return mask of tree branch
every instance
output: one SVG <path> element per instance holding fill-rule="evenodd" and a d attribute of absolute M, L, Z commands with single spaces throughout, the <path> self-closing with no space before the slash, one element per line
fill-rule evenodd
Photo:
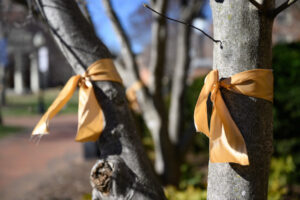
<path fill-rule="evenodd" d="M 168 137 L 167 127 L 167 123 L 163 121 L 163 118 L 161 114 L 162 111 L 156 106 L 154 98 L 149 93 L 146 87 L 142 87 L 137 93 L 138 102 L 141 108 L 143 118 L 147 127 L 148 127 L 152 136 L 154 142 L 155 152 L 155 169 L 158 175 L 161 176 L 164 181 L 170 184 L 176 184 L 178 180 L 178 173 L 175 153 L 173 148 Z M 129 87 L 137 81 L 140 81 L 138 70 L 138 66 L 135 59 L 129 40 L 113 8 L 110 0 L 102 0 L 103 4 L 110 19 L 117 35 L 121 43 L 122 51 L 121 51 L 123 59 L 125 63 L 126 68 L 126 72 L 124 81 L 127 85 Z M 159 104 L 162 104 L 163 100 L 158 100 L 156 99 Z M 160 80 L 163 77 L 159 76 Z"/>
<path fill-rule="evenodd" d="M 260 4 L 255 0 L 249 0 L 249 2 L 253 4 L 258 10 L 262 10 L 262 5 Z"/>
<path fill-rule="evenodd" d="M 77 2 L 80 6 L 81 10 L 83 13 L 85 17 L 90 24 L 93 24 L 91 16 L 88 10 L 87 3 L 87 1 L 85 0 L 76 0 Z"/>
<path fill-rule="evenodd" d="M 114 9 L 110 0 L 102 0 L 102 2 L 106 10 L 106 12 L 110 19 L 112 23 L 114 29 L 116 33 L 121 44 L 122 49 L 121 53 L 127 69 L 130 70 L 131 74 L 133 75 L 132 79 L 133 79 L 131 84 L 132 84 L 136 81 L 140 81 L 138 66 L 135 59 L 135 56 L 131 47 L 130 42 L 120 21 Z"/>
<path fill-rule="evenodd" d="M 183 111 L 184 101 L 184 96 L 186 85 L 187 74 L 190 64 L 190 53 L 189 55 L 190 44 L 191 28 L 180 24 L 178 26 L 177 42 L 176 63 L 174 71 L 174 75 L 172 80 L 171 97 L 171 101 L 169 113 L 169 134 L 171 141 L 175 146 L 179 146 L 180 139 L 180 135 L 183 131 L 183 127 L 184 115 Z M 191 24 L 196 15 L 199 11 L 203 1 L 193 0 L 186 6 L 181 5 L 180 15 L 180 19 L 186 22 L 187 24 Z"/>
<path fill-rule="evenodd" d="M 152 75 L 150 83 L 150 87 L 149 87 L 152 94 L 157 97 L 161 96 L 162 88 L 162 79 L 165 67 L 165 52 L 166 46 L 167 32 L 166 19 L 160 17 L 155 15 L 153 15 L 154 21 L 152 24 L 152 33 L 151 56 L 150 63 L 149 65 Z M 158 0 L 154 2 L 153 3 L 152 7 L 153 7 L 159 12 L 164 14 L 166 12 L 167 6 L 167 0 Z"/>
<path fill-rule="evenodd" d="M 290 6 L 298 1 L 299 0 L 287 0 L 278 7 L 273 10 L 272 15 L 274 18 L 281 12 L 286 9 Z"/>

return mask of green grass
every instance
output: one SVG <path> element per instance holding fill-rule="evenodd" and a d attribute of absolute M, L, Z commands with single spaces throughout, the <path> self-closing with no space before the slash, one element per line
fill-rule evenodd
<path fill-rule="evenodd" d="M 39 98 L 40 100 L 42 96 L 43 97 L 44 107 L 46 111 L 48 108 L 57 96 L 59 94 L 60 88 L 56 88 L 52 89 L 49 89 L 45 91 L 44 91 L 43 95 L 35 94 L 15 95 L 17 94 L 8 93 L 6 97 L 6 104 L 3 108 L 2 112 L 4 118 L 7 116 L 27 116 L 38 115 L 39 113 Z M 78 92 L 76 91 L 73 96 L 63 109 L 59 112 L 62 114 L 71 113 L 77 113 L 78 101 Z"/>
<path fill-rule="evenodd" d="M 23 129 L 22 127 L 10 126 L 0 125 L 0 139 L 11 134 L 12 134 L 22 131 Z"/>

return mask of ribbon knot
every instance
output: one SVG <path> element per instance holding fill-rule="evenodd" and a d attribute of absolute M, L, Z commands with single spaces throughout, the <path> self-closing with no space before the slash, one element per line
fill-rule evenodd
<path fill-rule="evenodd" d="M 76 141 L 84 142 L 89 141 L 96 141 L 99 137 L 105 126 L 105 120 L 102 109 L 97 100 L 93 88 L 92 81 L 112 81 L 117 82 L 122 84 L 122 81 L 111 59 L 102 59 L 93 63 L 87 70 L 83 75 L 76 75 L 71 77 L 66 84 L 55 100 L 33 130 L 32 135 L 43 135 L 49 133 L 49 128 L 48 126 L 50 121 L 63 107 L 69 100 L 72 96 L 78 85 L 79 87 L 79 94 L 78 117 L 78 129 L 76 139 Z"/>
<path fill-rule="evenodd" d="M 233 120 L 227 108 L 220 91 L 220 87 L 226 88 L 228 90 L 237 93 L 267 100 L 272 102 L 273 96 L 273 77 L 272 70 L 264 69 L 255 69 L 236 74 L 229 78 L 219 81 L 218 71 L 216 70 L 211 71 L 205 78 L 205 83 L 202 89 L 197 102 L 194 113 L 194 118 L 196 129 L 197 131 L 202 132 L 210 138 L 210 162 L 232 162 L 244 165 L 249 165 L 249 161 L 245 141 L 239 129 Z M 213 102 L 213 106 L 210 123 L 210 127 L 208 126 L 207 111 L 207 101 L 210 93 L 211 97 L 211 101 Z"/>
<path fill-rule="evenodd" d="M 78 82 L 78 86 L 80 87 L 84 87 L 87 88 L 92 86 L 91 79 L 92 78 L 88 77 L 84 72 L 83 76 L 82 74 Z"/>

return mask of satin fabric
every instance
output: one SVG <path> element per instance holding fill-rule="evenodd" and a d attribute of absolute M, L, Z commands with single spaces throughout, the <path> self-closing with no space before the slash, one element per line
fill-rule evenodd
<path fill-rule="evenodd" d="M 102 59 L 93 63 L 86 71 L 83 75 L 76 75 L 71 77 L 66 84 L 55 100 L 40 120 L 34 129 L 31 135 L 43 135 L 49 133 L 49 122 L 63 107 L 69 100 L 72 96 L 78 85 L 79 87 L 79 93 L 78 116 L 78 129 L 77 134 L 75 140 L 80 142 L 95 141 L 98 139 L 105 126 L 105 120 L 102 109 L 97 100 L 94 91 L 92 83 L 94 81 L 112 81 L 117 82 L 122 84 L 122 81 L 111 59 Z"/>
<path fill-rule="evenodd" d="M 221 163 L 228 162 L 237 163 L 241 165 L 249 165 L 249 161 L 245 141 L 239 129 L 233 120 L 227 108 L 220 91 L 220 87 L 226 88 L 228 90 L 237 93 L 245 95 L 264 99 L 273 103 L 273 75 L 272 70 L 266 69 L 255 69 L 236 74 L 229 78 L 224 79 L 220 81 L 219 80 L 218 70 L 213 70 L 206 76 L 205 83 L 202 89 L 195 108 L 194 115 L 194 120 L 197 131 L 205 134 L 210 140 L 210 161 L 214 163 Z M 213 105 L 210 123 L 210 130 L 208 125 L 207 106 L 207 101 L 210 93 L 210 99 Z"/>

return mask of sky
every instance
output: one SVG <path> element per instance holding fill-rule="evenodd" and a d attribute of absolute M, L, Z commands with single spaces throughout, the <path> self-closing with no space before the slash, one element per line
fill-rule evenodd
<path fill-rule="evenodd" d="M 115 52 L 118 52 L 120 48 L 120 44 L 115 33 L 113 29 L 110 21 L 106 14 L 101 2 L 101 0 L 88 0 L 88 8 L 92 18 L 97 34 L 110 49 Z M 146 1 L 140 0 L 113 0 L 112 3 L 115 10 L 128 36 L 128 31 L 133 29 L 132 25 L 129 19 L 132 15 L 132 14 L 139 6 L 143 7 L 143 3 Z M 133 42 L 133 49 L 135 53 L 141 52 L 143 48 L 143 44 L 137 42 Z"/>
<path fill-rule="evenodd" d="M 127 34 L 130 38 L 132 43 L 133 51 L 136 53 L 140 53 L 145 45 L 148 44 L 151 38 L 150 31 L 143 31 L 143 36 L 139 37 L 140 39 L 135 38 L 134 34 L 131 32 L 136 29 L 131 21 L 135 11 L 140 7 L 143 7 L 140 9 L 145 9 L 145 12 L 151 12 L 142 6 L 144 3 L 149 4 L 149 2 L 145 0 L 112 0 L 113 7 L 115 10 Z M 87 0 L 88 4 L 88 8 L 90 13 L 97 33 L 106 46 L 108 46 L 111 51 L 116 53 L 120 51 L 120 44 L 116 35 L 113 29 L 110 21 L 106 14 L 102 4 L 101 0 Z M 203 11 L 204 16 L 211 21 L 211 13 L 210 8 L 208 2 Z M 167 15 L 174 17 L 171 12 Z"/>

